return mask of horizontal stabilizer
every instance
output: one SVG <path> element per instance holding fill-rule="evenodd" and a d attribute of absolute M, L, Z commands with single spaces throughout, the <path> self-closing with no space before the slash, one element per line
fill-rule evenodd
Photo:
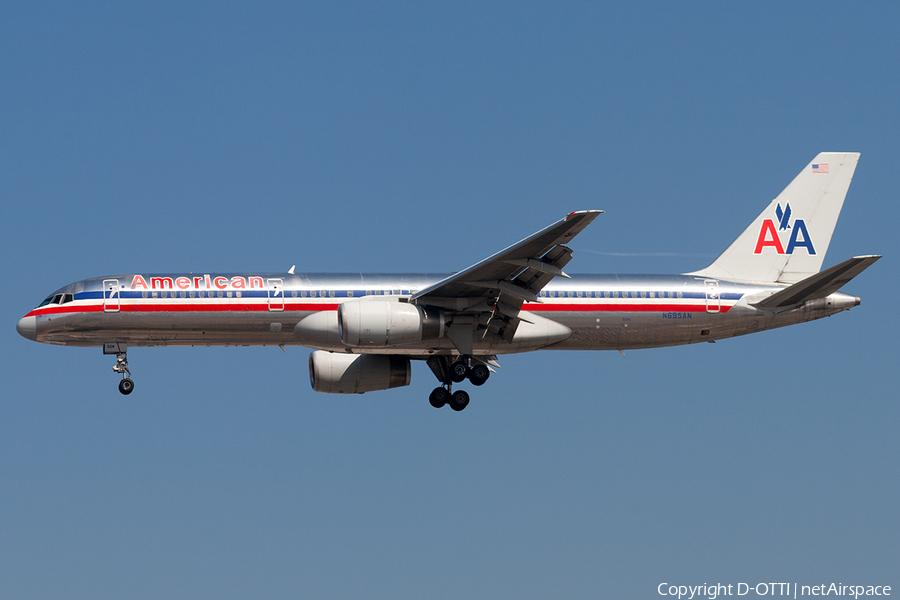
<path fill-rule="evenodd" d="M 821 272 L 806 278 L 774 294 L 755 304 L 756 307 L 770 309 L 797 305 L 812 299 L 824 298 L 837 291 L 844 285 L 879 259 L 880 255 L 854 257 Z"/>

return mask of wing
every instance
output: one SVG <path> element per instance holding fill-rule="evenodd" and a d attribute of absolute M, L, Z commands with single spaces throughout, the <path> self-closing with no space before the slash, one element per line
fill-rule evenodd
<path fill-rule="evenodd" d="M 538 294 L 554 276 L 568 277 L 561 269 L 571 260 L 572 250 L 564 246 L 604 211 L 592 210 L 574 212 L 557 222 L 519 242 L 413 295 L 409 302 L 438 306 L 453 312 L 453 324 L 447 333 L 462 354 L 472 354 L 468 331 L 476 332 L 481 329 L 493 332 L 510 342 L 520 321 L 519 313 L 525 301 L 539 302 Z"/>

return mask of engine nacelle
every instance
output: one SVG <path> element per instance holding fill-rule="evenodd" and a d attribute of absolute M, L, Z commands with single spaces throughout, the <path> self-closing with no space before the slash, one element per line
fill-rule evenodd
<path fill-rule="evenodd" d="M 402 356 L 335 353 L 324 351 L 315 351 L 310 354 L 309 361 L 310 382 L 315 392 L 349 394 L 383 390 L 409 385 L 411 376 L 410 359 Z"/>
<path fill-rule="evenodd" d="M 294 336 L 300 343 L 308 347 L 319 349 L 342 350 L 345 346 L 341 343 L 338 333 L 337 311 L 323 310 L 309 315 L 297 323 L 294 329 Z"/>
<path fill-rule="evenodd" d="M 341 341 L 346 345 L 352 347 L 384 347 L 439 338 L 444 335 L 445 327 L 444 314 L 442 310 L 398 302 L 360 300 L 343 302 L 338 309 L 338 330 Z"/>

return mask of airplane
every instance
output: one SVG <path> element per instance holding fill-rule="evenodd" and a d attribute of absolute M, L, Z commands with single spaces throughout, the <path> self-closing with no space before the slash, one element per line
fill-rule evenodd
<path fill-rule="evenodd" d="M 56 290 L 17 323 L 17 332 L 27 339 L 57 345 L 102 347 L 103 353 L 117 356 L 113 371 L 122 375 L 118 390 L 127 396 L 134 388 L 127 359 L 128 346 L 305 346 L 313 349 L 308 361 L 311 386 L 317 392 L 344 394 L 385 390 L 411 384 L 411 360 L 424 361 L 440 383 L 429 395 L 430 405 L 461 411 L 470 403 L 469 393 L 452 387 L 466 380 L 479 387 L 495 372 L 501 355 L 542 350 L 624 350 L 709 342 L 822 318 L 858 306 L 861 298 L 837 291 L 882 256 L 857 256 L 820 271 L 860 154 L 856 153 L 819 153 L 714 262 L 704 269 L 680 275 L 570 275 L 563 271 L 574 255 L 568 243 L 604 211 L 588 210 L 569 213 L 563 219 L 461 271 L 451 274 L 298 274 L 293 267 L 286 273 L 132 273 L 84 279 Z"/>

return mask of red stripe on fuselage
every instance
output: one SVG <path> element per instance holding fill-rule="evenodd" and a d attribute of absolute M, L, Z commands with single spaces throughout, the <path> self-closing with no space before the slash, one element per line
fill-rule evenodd
<path fill-rule="evenodd" d="M 324 304 L 300 304 L 284 303 L 284 309 L 270 310 L 268 304 L 229 303 L 215 304 L 149 304 L 127 304 L 123 303 L 115 310 L 105 311 L 103 305 L 80 305 L 44 307 L 32 311 L 25 316 L 35 316 L 51 314 L 72 314 L 92 312 L 237 312 L 247 311 L 268 312 L 306 311 L 337 310 L 338 304 L 334 303 Z"/>
<path fill-rule="evenodd" d="M 104 311 L 103 304 L 78 304 L 50 306 L 32 310 L 25 316 L 35 316 L 53 314 L 69 314 L 101 312 L 241 312 L 247 311 L 268 312 L 281 312 L 285 311 L 308 312 L 338 309 L 340 303 L 285 303 L 283 310 L 270 310 L 267 303 L 186 303 L 172 304 L 148 303 L 122 303 L 117 310 Z M 533 312 L 707 312 L 708 308 L 706 304 L 636 303 L 540 303 L 525 303 L 522 309 Z M 727 313 L 731 306 L 723 304 L 714 312 Z"/>
<path fill-rule="evenodd" d="M 708 306 L 699 304 L 660 304 L 620 303 L 612 304 L 608 303 L 586 304 L 582 303 L 576 304 L 541 304 L 525 303 L 522 309 L 531 312 L 707 312 Z M 728 312 L 732 306 L 722 304 L 720 307 L 712 306 L 713 309 L 719 308 L 716 312 Z"/>

